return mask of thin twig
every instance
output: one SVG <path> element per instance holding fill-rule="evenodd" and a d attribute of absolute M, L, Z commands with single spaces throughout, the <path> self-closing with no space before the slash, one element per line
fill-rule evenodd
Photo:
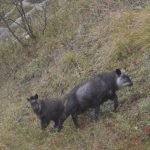
<path fill-rule="evenodd" d="M 25 45 L 20 39 L 14 32 L 10 27 L 6 19 L 5 20 L 5 16 L 4 18 L 2 14 L 0 14 L 0 18 L 5 24 L 8 29 L 18 42 L 23 46 L 25 46 Z"/>
<path fill-rule="evenodd" d="M 48 3 L 46 2 L 44 7 L 43 5 L 44 15 L 44 27 L 42 32 L 44 35 L 47 25 L 47 9 Z"/>

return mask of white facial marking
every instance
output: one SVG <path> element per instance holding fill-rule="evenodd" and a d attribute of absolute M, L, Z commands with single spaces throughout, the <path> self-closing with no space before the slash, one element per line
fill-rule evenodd
<path fill-rule="evenodd" d="M 123 84 L 121 76 L 119 77 L 117 77 L 117 85 L 118 87 L 122 87 L 122 83 Z"/>
<path fill-rule="evenodd" d="M 35 103 L 36 101 L 37 100 L 33 99 L 31 100 L 31 104 Z"/>
<path fill-rule="evenodd" d="M 122 73 L 119 77 L 117 75 L 117 85 L 119 88 L 131 85 L 131 83 L 129 79 L 128 81 L 127 74 L 126 73 Z"/>
<path fill-rule="evenodd" d="M 122 86 L 127 86 L 131 84 L 130 82 L 125 82 L 127 83 L 123 83 Z"/>

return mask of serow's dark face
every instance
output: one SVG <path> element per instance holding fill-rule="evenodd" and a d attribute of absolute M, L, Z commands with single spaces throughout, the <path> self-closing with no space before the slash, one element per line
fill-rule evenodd
<path fill-rule="evenodd" d="M 120 87 L 132 86 L 133 84 L 133 83 L 130 78 L 125 71 L 121 71 L 120 69 L 120 74 L 116 74 L 118 75 L 117 78 L 117 83 L 118 87 L 119 87 L 122 88 Z"/>
<path fill-rule="evenodd" d="M 36 94 L 35 96 L 31 96 L 31 97 L 26 99 L 29 101 L 34 112 L 39 112 L 40 110 L 40 105 L 38 101 L 38 95 Z"/>

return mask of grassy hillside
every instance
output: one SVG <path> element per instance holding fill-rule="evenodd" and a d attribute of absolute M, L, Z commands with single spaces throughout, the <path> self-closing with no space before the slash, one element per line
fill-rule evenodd
<path fill-rule="evenodd" d="M 44 35 L 40 33 L 41 25 L 37 14 L 35 14 L 34 21 L 34 30 L 37 34 L 36 41 L 28 41 L 29 46 L 24 48 L 13 42 L 9 41 L 4 43 L 0 42 L 0 136 L 0 150 L 63 150 L 74 150 L 78 149 L 85 150 L 97 150 L 101 149 L 112 150 L 148 150 L 150 146 L 150 6 L 146 5 L 146 1 L 137 4 L 133 1 L 133 5 L 123 2 L 117 2 L 112 0 L 108 2 L 95 0 L 63 1 L 54 0 L 49 6 L 48 11 L 48 24 L 47 29 Z M 120 90 L 118 93 L 119 101 L 119 111 L 116 113 L 112 113 L 112 104 L 109 102 L 103 105 L 99 123 L 90 123 L 90 117 L 93 112 L 92 110 L 80 116 L 79 121 L 81 125 L 81 129 L 76 130 L 73 126 L 72 120 L 69 118 L 65 121 L 64 128 L 60 134 L 54 132 L 51 124 L 45 132 L 41 131 L 39 121 L 33 113 L 26 99 L 26 98 L 38 92 L 40 98 L 50 96 L 62 96 L 66 94 L 76 85 L 92 77 L 98 73 L 104 71 L 112 70 L 119 67 L 127 69 L 134 83 L 133 87 Z"/>

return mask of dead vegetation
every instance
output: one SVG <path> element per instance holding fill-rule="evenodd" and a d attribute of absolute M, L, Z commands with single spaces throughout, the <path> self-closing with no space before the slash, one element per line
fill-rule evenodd
<path fill-rule="evenodd" d="M 34 18 L 34 22 L 33 27 L 37 34 L 37 42 L 28 41 L 31 46 L 24 48 L 9 41 L 6 43 L 1 43 L 0 54 L 0 84 L 0 100 L 1 104 L 0 109 L 0 149 L 22 150 L 35 149 L 57 149 L 74 150 L 79 149 L 83 150 L 87 149 L 92 150 L 105 149 L 112 150 L 117 149 L 124 150 L 128 149 L 135 150 L 148 150 L 150 145 L 149 139 L 150 117 L 149 101 L 150 95 L 150 43 L 150 8 L 146 1 L 132 1 L 133 5 L 124 4 L 126 2 L 130 4 L 131 1 L 122 1 L 118 2 L 111 0 L 109 2 L 95 0 L 65 1 L 63 5 L 56 0 L 51 3 L 48 7 L 47 27 L 44 34 L 38 33 L 40 26 L 38 20 L 38 16 Z M 72 123 L 69 118 L 65 123 L 65 129 L 58 135 L 49 128 L 47 132 L 40 131 L 40 125 L 27 102 L 25 98 L 37 92 L 41 97 L 50 96 L 58 96 L 67 94 L 74 86 L 102 71 L 111 70 L 117 67 L 126 68 L 133 79 L 134 85 L 132 89 L 123 90 L 119 92 L 119 97 L 120 107 L 118 113 L 112 113 L 110 103 L 105 104 L 102 108 L 101 119 L 97 124 L 89 123 L 89 116 L 93 112 L 90 111 L 80 117 L 80 121 L 82 124 L 82 128 L 78 130 L 74 129 Z"/>

